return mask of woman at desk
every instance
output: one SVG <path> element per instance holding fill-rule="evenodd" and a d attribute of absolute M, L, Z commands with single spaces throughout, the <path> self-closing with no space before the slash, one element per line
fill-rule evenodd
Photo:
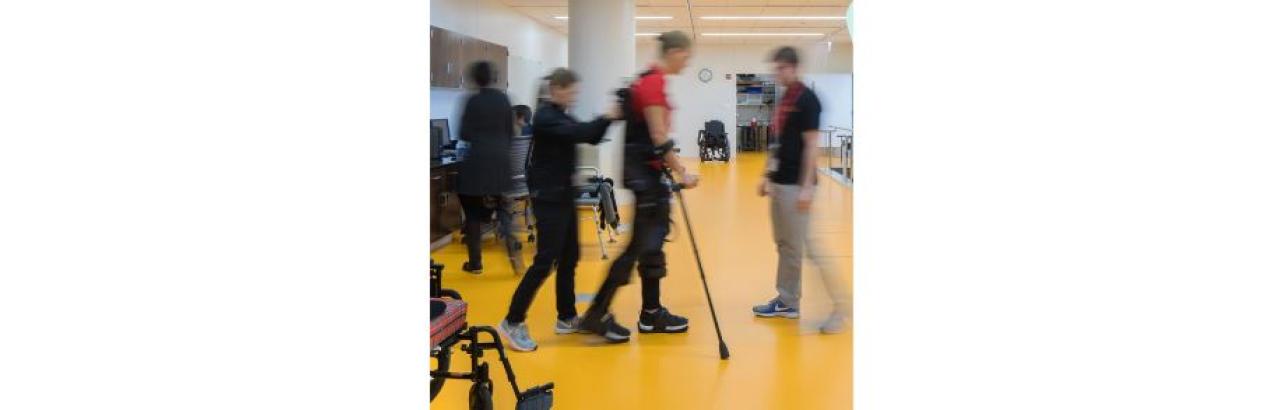
<path fill-rule="evenodd" d="M 504 193 L 510 190 L 512 183 L 512 174 L 509 160 L 511 140 L 515 133 L 512 118 L 512 107 L 507 96 L 501 91 L 490 87 L 494 79 L 493 67 L 488 61 L 480 61 L 469 67 L 468 76 L 478 89 L 466 101 L 461 119 L 459 138 L 470 145 L 458 168 L 457 189 L 466 220 L 464 227 L 464 240 L 468 250 L 468 260 L 461 268 L 468 273 L 478 274 L 482 272 L 481 253 L 481 239 L 484 227 L 491 223 L 493 215 L 500 209 Z M 517 247 L 518 242 L 510 232 L 501 232 L 507 241 L 508 254 L 514 264 L 520 260 Z M 504 230 L 510 230 L 509 212 L 497 212 L 500 222 L 499 227 Z"/>

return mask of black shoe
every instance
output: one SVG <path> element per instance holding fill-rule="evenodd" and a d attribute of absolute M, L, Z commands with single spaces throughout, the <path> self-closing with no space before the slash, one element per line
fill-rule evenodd
<path fill-rule="evenodd" d="M 469 261 L 463 263 L 462 268 L 463 271 L 473 274 L 482 274 L 482 266 L 478 263 L 473 263 Z"/>
<path fill-rule="evenodd" d="M 617 323 L 612 314 L 610 313 L 594 319 L 590 315 L 581 322 L 580 328 L 603 337 L 608 343 L 621 343 L 629 341 L 630 335 L 630 331 Z"/>
<path fill-rule="evenodd" d="M 688 319 L 671 313 L 664 307 L 660 307 L 657 311 L 652 313 L 642 310 L 638 324 L 638 328 L 641 333 L 682 333 L 688 331 Z"/>

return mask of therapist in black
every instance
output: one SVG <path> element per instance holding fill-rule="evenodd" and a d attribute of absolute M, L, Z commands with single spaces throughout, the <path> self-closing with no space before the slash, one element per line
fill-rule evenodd
<path fill-rule="evenodd" d="M 579 77 L 569 69 L 559 68 L 545 78 L 549 97 L 537 107 L 532 124 L 533 147 L 530 166 L 526 174 L 538 233 L 534 260 L 515 291 L 507 315 L 498 327 L 510 347 L 518 351 L 534 351 L 537 347 L 525 323 L 526 314 L 538 289 L 551 273 L 552 264 L 556 266 L 556 302 L 558 314 L 555 331 L 558 335 L 577 332 L 578 318 L 575 306 L 574 275 L 579 256 L 578 221 L 572 178 L 576 171 L 577 161 L 577 143 L 599 144 L 611 123 L 620 117 L 616 106 L 611 113 L 588 122 L 579 122 L 566 111 L 577 101 Z"/>
<path fill-rule="evenodd" d="M 509 212 L 500 211 L 504 193 L 511 190 L 513 182 L 510 166 L 510 146 L 515 133 L 510 101 L 504 92 L 491 87 L 495 74 L 492 64 L 486 61 L 479 61 L 468 68 L 468 75 L 477 88 L 465 103 L 459 131 L 460 138 L 470 145 L 459 167 L 457 178 L 457 192 L 465 214 L 464 239 L 468 252 L 468 261 L 463 264 L 464 271 L 476 274 L 482 272 L 481 253 L 481 239 L 484 227 L 490 224 L 494 215 L 498 215 L 509 255 L 518 258 L 518 251 L 514 246 L 519 243 L 510 232 Z"/>

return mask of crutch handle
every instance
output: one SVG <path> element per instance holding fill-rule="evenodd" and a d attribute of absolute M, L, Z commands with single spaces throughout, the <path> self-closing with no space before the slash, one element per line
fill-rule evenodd
<path fill-rule="evenodd" d="M 677 181 L 674 177 L 670 168 L 664 166 L 662 169 L 663 174 L 667 177 L 670 182 L 670 186 L 673 191 L 680 191 L 686 188 L 684 184 Z"/>

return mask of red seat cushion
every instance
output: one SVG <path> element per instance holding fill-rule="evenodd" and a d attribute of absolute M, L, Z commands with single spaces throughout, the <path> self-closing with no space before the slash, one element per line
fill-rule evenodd
<path fill-rule="evenodd" d="M 445 339 L 461 331 L 467 327 L 466 320 L 467 305 L 464 301 L 447 298 L 433 298 L 432 301 L 439 301 L 445 303 L 445 311 L 437 317 L 430 320 L 431 336 L 431 347 L 434 348 Z"/>

